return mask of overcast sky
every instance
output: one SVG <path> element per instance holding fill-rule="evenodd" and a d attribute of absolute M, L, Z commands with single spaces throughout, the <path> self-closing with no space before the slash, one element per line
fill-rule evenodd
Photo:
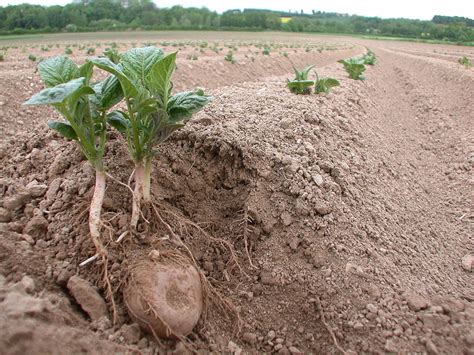
<path fill-rule="evenodd" d="M 260 8 L 289 11 L 287 10 L 298 11 L 303 10 L 309 14 L 313 9 L 317 11 L 336 12 L 354 14 L 368 16 L 376 16 L 384 18 L 399 17 L 425 19 L 431 19 L 434 15 L 461 16 L 474 18 L 474 0 L 399 0 L 395 1 L 373 0 L 325 0 L 321 1 L 299 0 L 261 0 L 259 1 L 250 0 L 154 0 L 159 7 L 169 7 L 174 5 L 204 7 L 221 12 L 229 9 Z M 59 4 L 62 5 L 72 2 L 69 0 L 0 0 L 0 5 L 5 6 L 9 4 L 32 3 L 30 4 L 53 5 Z"/>

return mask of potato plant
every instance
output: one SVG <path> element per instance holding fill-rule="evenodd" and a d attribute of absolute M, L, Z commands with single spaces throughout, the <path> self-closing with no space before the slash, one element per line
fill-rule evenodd
<path fill-rule="evenodd" d="M 237 61 L 234 56 L 233 52 L 232 50 L 227 53 L 227 54 L 224 58 L 224 60 L 230 62 L 231 64 L 235 64 Z"/>
<path fill-rule="evenodd" d="M 350 78 L 356 80 L 364 80 L 365 78 L 362 74 L 366 69 L 364 65 L 364 60 L 361 58 L 348 58 L 350 59 L 345 59 L 337 61 L 342 64 L 343 64 L 344 68 L 349 75 Z"/>
<path fill-rule="evenodd" d="M 472 66 L 472 64 L 468 57 L 464 56 L 458 60 L 459 63 L 467 68 L 473 67 Z"/>
<path fill-rule="evenodd" d="M 329 93 L 332 87 L 340 86 L 340 82 L 336 79 L 328 77 L 326 78 L 320 78 L 316 72 L 315 92 L 315 93 L 319 94 L 320 93 Z"/>
<path fill-rule="evenodd" d="M 134 178 L 135 182 L 132 210 L 131 227 L 136 228 L 139 220 L 142 200 L 146 202 L 151 202 L 150 186 L 151 164 L 153 158 L 156 153 L 155 147 L 164 141 L 176 130 L 182 128 L 195 112 L 199 110 L 212 99 L 201 90 L 197 90 L 172 94 L 173 85 L 171 78 L 176 67 L 176 52 L 165 55 L 162 50 L 155 47 L 132 48 L 123 54 L 118 64 L 106 58 L 99 58 L 90 60 L 95 66 L 112 74 L 120 82 L 124 96 L 126 110 L 116 110 L 107 115 L 109 123 L 125 136 L 130 154 L 135 164 Z"/>
<path fill-rule="evenodd" d="M 369 65 L 373 65 L 372 66 L 376 64 L 376 57 L 374 52 L 369 49 L 368 49 L 367 53 L 362 56 L 363 62 L 363 64 Z"/>
<path fill-rule="evenodd" d="M 59 56 L 45 60 L 38 65 L 38 70 L 46 88 L 33 96 L 23 104 L 28 105 L 51 105 L 64 117 L 66 121 L 49 121 L 48 126 L 67 139 L 76 141 L 85 156 L 95 169 L 96 175 L 95 189 L 91 203 L 89 215 L 89 225 L 91 238 L 99 254 L 104 256 L 106 252 L 100 240 L 100 218 L 106 183 L 106 174 L 103 162 L 106 140 L 106 123 L 107 111 L 121 100 L 122 96 L 121 88 L 115 77 L 111 76 L 97 83 L 91 84 L 91 80 L 93 67 L 92 63 L 87 63 L 79 67 L 70 59 L 64 56 Z"/>
<path fill-rule="evenodd" d="M 67 55 L 71 55 L 73 52 L 71 48 L 70 47 L 66 47 L 65 50 L 65 54 Z"/>
<path fill-rule="evenodd" d="M 121 55 L 115 47 L 111 47 L 113 48 L 106 48 L 103 53 L 103 55 L 109 59 L 111 61 L 116 64 L 119 63 L 121 56 Z"/>
<path fill-rule="evenodd" d="M 292 93 L 299 94 L 311 94 L 311 87 L 315 85 L 314 81 L 308 79 L 310 71 L 314 66 L 308 66 L 301 71 L 298 70 L 294 67 L 293 69 L 295 73 L 295 78 L 292 80 L 287 79 L 287 86 Z"/>
<path fill-rule="evenodd" d="M 35 62 L 37 59 L 37 57 L 35 55 L 31 54 L 29 54 L 28 59 L 31 61 Z"/>

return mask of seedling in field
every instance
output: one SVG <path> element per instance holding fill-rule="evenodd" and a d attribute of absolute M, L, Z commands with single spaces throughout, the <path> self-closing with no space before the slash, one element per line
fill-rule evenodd
<path fill-rule="evenodd" d="M 328 77 L 326 78 L 319 78 L 318 74 L 316 72 L 315 92 L 315 93 L 319 94 L 320 93 L 329 93 L 332 87 L 340 86 L 340 82 L 336 79 Z"/>
<path fill-rule="evenodd" d="M 132 228 L 136 228 L 139 220 L 142 200 L 146 202 L 151 202 L 150 186 L 151 164 L 153 158 L 156 153 L 155 147 L 166 140 L 174 131 L 182 128 L 195 112 L 199 110 L 209 102 L 211 97 L 205 95 L 202 90 L 198 90 L 178 93 L 173 95 L 171 92 L 173 85 L 171 78 L 176 66 L 176 52 L 166 55 L 159 49 L 154 47 L 132 48 L 123 54 L 118 65 L 106 58 L 93 59 L 92 64 L 114 75 L 120 83 L 123 91 L 126 107 L 125 111 L 118 110 L 111 112 L 108 116 L 109 123 L 125 136 L 131 156 L 135 164 L 134 180 L 135 180 L 131 222 Z"/>
<path fill-rule="evenodd" d="M 29 54 L 28 59 L 31 61 L 35 62 L 37 59 L 37 57 L 35 55 L 31 54 Z"/>
<path fill-rule="evenodd" d="M 121 55 L 115 47 L 111 48 L 106 48 L 103 53 L 103 55 L 109 59 L 111 61 L 116 64 L 119 63 L 120 59 L 121 59 Z"/>
<path fill-rule="evenodd" d="M 349 75 L 349 77 L 355 80 L 362 80 L 366 79 L 362 76 L 362 74 L 366 69 L 363 63 L 364 63 L 363 59 L 361 58 L 348 58 L 350 59 L 340 60 L 337 62 L 342 63 L 346 71 Z"/>
<path fill-rule="evenodd" d="M 65 118 L 66 122 L 56 121 L 49 121 L 48 126 L 67 139 L 75 140 L 88 161 L 94 166 L 96 173 L 96 181 L 94 193 L 90 207 L 89 220 L 90 235 L 98 253 L 105 256 L 106 252 L 100 240 L 100 217 L 106 184 L 106 174 L 103 162 L 106 140 L 106 118 L 107 111 L 121 100 L 122 96 L 121 88 L 116 78 L 111 76 L 100 82 L 94 84 L 90 83 L 93 67 L 92 63 L 87 63 L 79 67 L 70 59 L 64 56 L 60 56 L 45 60 L 38 65 L 38 70 L 46 88 L 33 96 L 23 104 L 28 105 L 51 105 Z"/>
<path fill-rule="evenodd" d="M 288 58 L 289 55 L 288 52 L 284 51 L 283 53 L 282 51 L 282 55 L 286 58 Z"/>
<path fill-rule="evenodd" d="M 66 47 L 65 50 L 65 54 L 67 55 L 71 55 L 73 52 L 71 48 L 70 47 Z"/>
<path fill-rule="evenodd" d="M 90 47 L 88 48 L 86 53 L 89 55 L 91 55 L 95 54 L 95 50 L 97 50 L 93 47 Z"/>
<path fill-rule="evenodd" d="M 0 52 L 0 61 L 4 61 L 5 57 L 5 53 L 4 52 Z"/>
<path fill-rule="evenodd" d="M 233 51 L 229 51 L 225 57 L 224 58 L 224 59 L 232 64 L 235 64 L 237 61 L 234 56 L 233 53 Z"/>
<path fill-rule="evenodd" d="M 364 55 L 362 56 L 363 62 L 363 64 L 371 65 L 375 65 L 376 63 L 376 58 L 375 53 L 368 49 L 368 52 Z"/>
<path fill-rule="evenodd" d="M 309 66 L 304 69 L 300 71 L 293 67 L 295 73 L 295 77 L 292 81 L 287 79 L 287 85 L 291 92 L 297 94 L 311 94 L 311 89 L 316 83 L 312 80 L 308 79 L 309 74 L 313 66 Z"/>
<path fill-rule="evenodd" d="M 465 56 L 464 56 L 458 60 L 459 63 L 463 65 L 467 68 L 473 67 L 472 66 L 472 64 L 470 60 Z"/>

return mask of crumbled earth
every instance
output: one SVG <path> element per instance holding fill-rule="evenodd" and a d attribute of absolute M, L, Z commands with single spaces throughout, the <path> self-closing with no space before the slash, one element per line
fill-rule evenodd
<path fill-rule="evenodd" d="M 110 253 L 107 266 L 100 259 L 79 268 L 80 263 L 95 253 L 88 235 L 87 206 L 94 181 L 93 170 L 72 142 L 66 142 L 43 125 L 54 112 L 28 108 L 32 129 L 10 128 L 15 135 L 1 143 L 0 275 L 0 347 L 5 353 L 86 352 L 100 353 L 135 352 L 265 353 L 383 353 L 474 354 L 474 326 L 472 172 L 474 160 L 472 132 L 474 72 L 445 57 L 431 55 L 438 46 L 406 43 L 352 40 L 375 51 L 379 64 L 366 70 L 366 81 L 351 81 L 340 65 L 329 59 L 316 67 L 320 75 L 339 78 L 342 86 L 325 95 L 294 96 L 283 84 L 291 72 L 273 72 L 260 79 L 215 85 L 211 91 L 215 99 L 161 147 L 154 163 L 152 187 L 159 215 L 145 209 L 138 236 L 127 235 L 119 244 L 115 240 L 127 231 L 132 197 L 125 186 L 134 167 L 122 138 L 111 130 L 106 160 L 110 175 L 103 212 L 103 239 Z M 217 292 L 235 305 L 240 320 L 212 307 L 189 338 L 190 342 L 158 341 L 131 322 L 123 303 L 121 292 L 131 260 L 154 249 L 169 248 L 170 231 L 157 217 L 161 216 L 193 254 L 198 265 Z M 104 266 L 108 271 L 116 312 L 103 278 Z M 16 108 L 29 93 L 24 92 L 9 104 Z M 442 50 L 460 54 L 465 48 L 443 46 Z M 206 78 L 206 66 L 196 69 L 198 77 Z M 1 124 L 12 128 L 14 121 L 7 117 Z"/>

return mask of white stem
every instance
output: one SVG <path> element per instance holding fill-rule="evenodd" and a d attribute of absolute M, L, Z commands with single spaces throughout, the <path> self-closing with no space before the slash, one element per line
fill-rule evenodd
<path fill-rule="evenodd" d="M 150 191 L 151 179 L 151 171 L 152 167 L 151 162 L 151 158 L 149 158 L 145 160 L 144 175 L 143 194 L 143 198 L 146 203 L 151 202 L 151 195 Z"/>
<path fill-rule="evenodd" d="M 106 174 L 102 171 L 96 170 L 96 181 L 95 186 L 94 193 L 90 207 L 89 216 L 89 226 L 91 238 L 99 255 L 106 255 L 106 251 L 100 240 L 100 220 L 103 201 L 105 193 L 106 183 Z"/>
<path fill-rule="evenodd" d="M 144 180 L 145 172 L 143 163 L 139 163 L 136 165 L 134 177 L 135 179 L 135 184 L 133 197 L 131 223 L 130 224 L 133 229 L 137 228 L 138 223 L 141 212 L 141 201 L 143 197 Z"/>

